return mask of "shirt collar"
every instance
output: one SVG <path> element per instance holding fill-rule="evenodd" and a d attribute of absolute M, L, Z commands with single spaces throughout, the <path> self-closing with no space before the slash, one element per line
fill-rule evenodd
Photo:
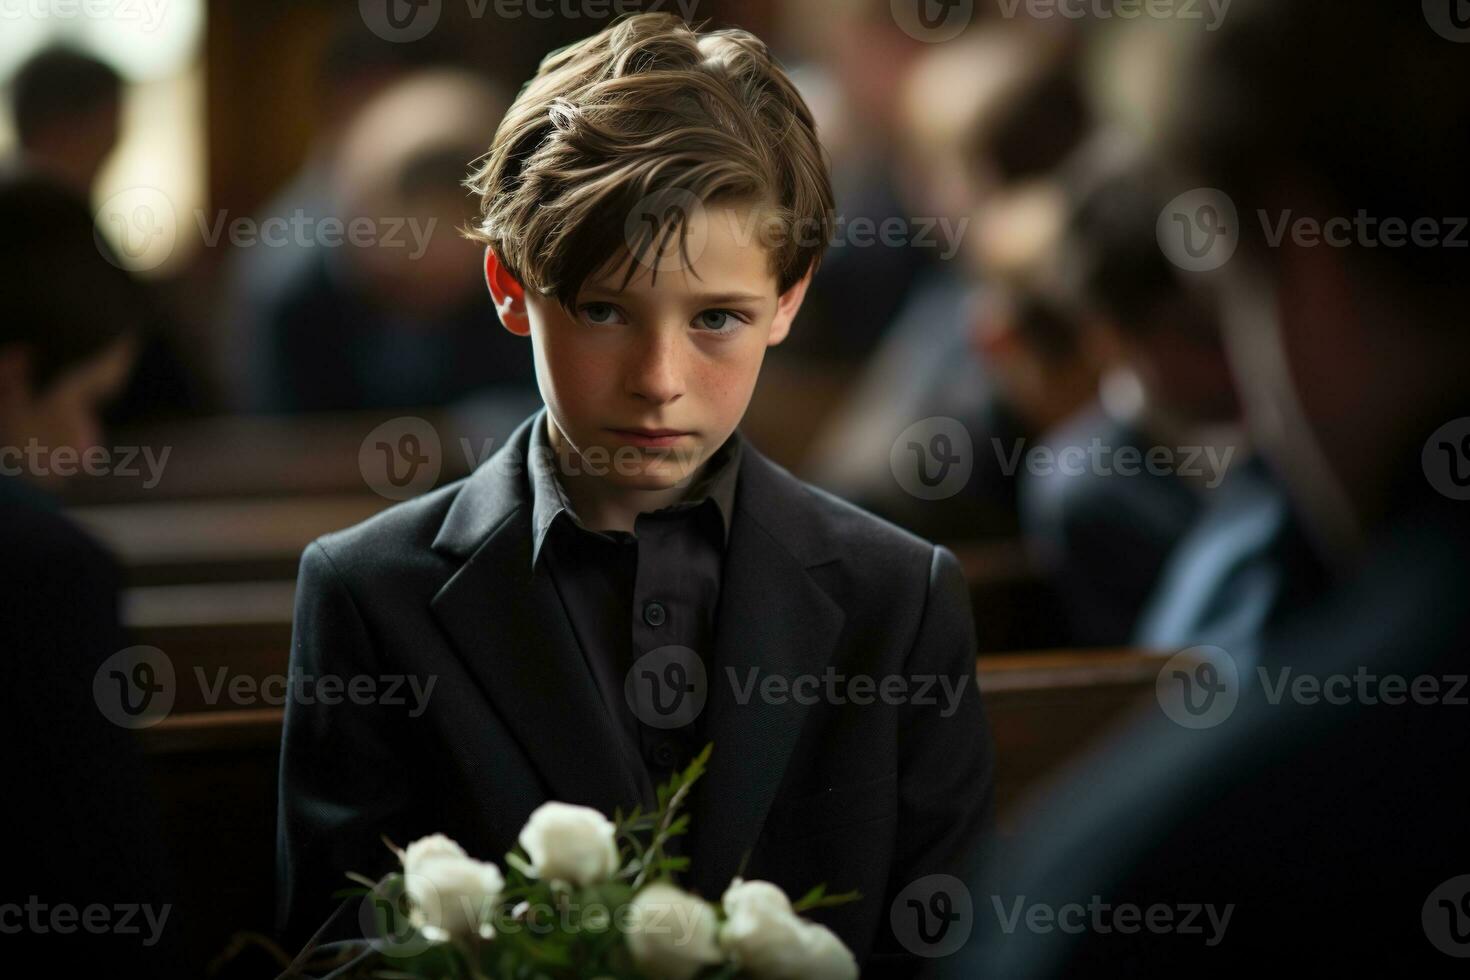
<path fill-rule="evenodd" d="M 579 528 L 589 531 L 576 514 L 557 474 L 556 455 L 549 441 L 547 415 L 543 409 L 531 427 L 529 450 L 530 463 L 528 467 L 532 500 L 533 551 L 531 564 L 536 565 L 544 541 L 550 529 L 562 513 Z M 680 502 L 652 513 L 667 514 L 692 510 L 711 502 L 720 516 L 724 542 L 728 542 L 733 516 L 736 487 L 743 449 L 743 440 L 737 430 L 706 460 L 698 477 Z"/>

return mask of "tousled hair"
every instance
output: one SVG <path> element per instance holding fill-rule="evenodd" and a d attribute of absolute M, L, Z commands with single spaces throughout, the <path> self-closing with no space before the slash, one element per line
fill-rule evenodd
<path fill-rule="evenodd" d="M 720 202 L 751 204 L 776 233 L 763 237 L 782 293 L 817 264 L 832 232 L 833 198 L 828 170 L 808 106 L 759 38 L 742 30 L 698 31 L 673 15 L 649 13 L 625 17 L 594 36 L 548 55 L 507 113 L 488 152 L 465 183 L 481 198 L 481 221 L 465 235 L 490 246 L 506 269 L 527 289 L 571 307 L 582 284 L 614 259 L 627 256 L 624 287 L 642 264 L 673 246 L 685 249 L 691 206 Z M 656 216 L 646 229 L 627 218 L 635 211 Z"/>

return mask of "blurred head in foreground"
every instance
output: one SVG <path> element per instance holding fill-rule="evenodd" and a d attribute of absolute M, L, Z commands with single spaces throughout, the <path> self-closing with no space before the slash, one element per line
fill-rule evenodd
<path fill-rule="evenodd" d="M 1465 329 L 1470 158 L 1470 60 L 1418 6 L 1357 0 L 1330 5 L 1240 0 L 1219 32 L 1161 30 L 1151 51 L 1173 62 L 1171 97 L 1152 118 L 1162 152 L 1199 192 L 1172 205 L 1161 218 L 1160 240 L 1166 252 L 1186 264 L 1206 249 L 1201 277 L 1222 295 L 1225 336 L 1253 434 L 1285 476 L 1321 540 L 1338 558 L 1350 561 L 1374 526 L 1425 489 L 1420 454 L 1427 438 L 1442 424 L 1467 412 L 1469 335 Z"/>

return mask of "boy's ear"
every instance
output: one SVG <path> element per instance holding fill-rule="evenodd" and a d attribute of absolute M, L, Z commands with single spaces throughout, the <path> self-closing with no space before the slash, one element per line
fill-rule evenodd
<path fill-rule="evenodd" d="M 499 318 L 506 330 L 519 336 L 529 336 L 530 327 L 523 286 L 506 270 L 491 247 L 487 246 L 485 252 L 485 270 L 486 282 L 493 299 Z"/>
<path fill-rule="evenodd" d="M 816 266 L 811 265 L 801 279 L 778 297 L 778 305 L 767 342 L 768 346 L 774 346 L 785 340 L 804 300 Z"/>

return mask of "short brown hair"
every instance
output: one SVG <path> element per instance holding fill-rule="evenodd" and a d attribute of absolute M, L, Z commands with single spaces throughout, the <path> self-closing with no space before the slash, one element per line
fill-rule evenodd
<path fill-rule="evenodd" d="M 624 286 L 652 247 L 658 256 L 676 234 L 682 251 L 688 224 L 684 210 L 658 208 L 664 226 L 635 241 L 625 234 L 626 216 L 655 195 L 691 195 L 694 201 L 752 202 L 783 231 L 767 242 L 782 293 L 817 263 L 831 235 L 833 203 L 829 174 L 809 108 L 761 40 L 742 30 L 697 31 L 672 14 L 648 13 L 623 18 L 597 34 L 548 56 L 509 110 L 488 153 L 466 184 L 480 195 L 483 221 L 465 234 L 492 247 L 502 264 L 524 287 L 570 307 L 584 281 L 621 253 L 630 256 Z"/>

